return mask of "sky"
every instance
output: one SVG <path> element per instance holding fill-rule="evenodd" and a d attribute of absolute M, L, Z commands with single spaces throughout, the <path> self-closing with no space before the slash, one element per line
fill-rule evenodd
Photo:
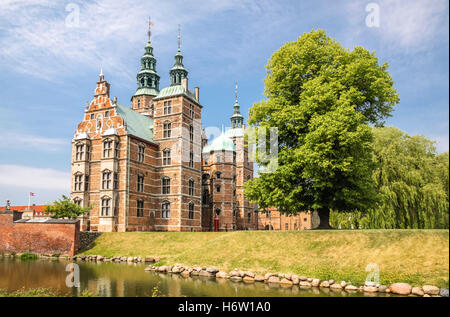
<path fill-rule="evenodd" d="M 71 142 L 76 128 L 82 117 L 86 102 L 92 99 L 95 86 L 101 67 L 111 87 L 111 97 L 117 96 L 119 103 L 130 105 L 130 98 L 136 89 L 136 76 L 147 39 L 148 16 L 153 20 L 152 39 L 161 88 L 169 85 L 169 73 L 177 47 L 177 25 L 181 25 L 181 48 L 191 87 L 200 86 L 200 100 L 203 105 L 202 127 L 229 127 L 234 102 L 234 84 L 238 82 L 241 111 L 246 118 L 253 103 L 264 99 L 265 66 L 271 55 L 283 45 L 314 29 L 323 29 L 346 48 L 361 46 L 375 52 L 381 63 L 387 62 L 401 101 L 385 124 L 395 126 L 413 135 L 420 134 L 435 141 L 438 152 L 449 151 L 449 5 L 447 0 L 381 0 L 373 1 L 329 0 L 255 1 L 247 0 L 135 1 L 113 0 L 82 1 L 42 0 L 0 0 L 0 205 L 9 199 L 13 205 L 27 205 L 29 192 L 36 193 L 31 203 L 41 204 L 50 202 L 70 192 Z"/>

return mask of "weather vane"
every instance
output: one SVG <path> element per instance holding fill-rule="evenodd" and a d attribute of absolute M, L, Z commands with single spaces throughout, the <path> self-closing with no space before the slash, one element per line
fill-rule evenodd
<path fill-rule="evenodd" d="M 180 24 L 178 24 L 178 38 L 177 36 L 178 40 L 178 51 L 180 51 L 181 41 L 180 28 Z"/>
<path fill-rule="evenodd" d="M 151 20 L 151 17 L 149 17 L 148 32 L 148 40 L 150 43 L 151 35 L 152 35 L 151 28 L 154 24 L 153 23 Z"/>
<path fill-rule="evenodd" d="M 238 85 L 236 81 L 235 86 L 235 100 L 237 103 L 238 93 Z"/>

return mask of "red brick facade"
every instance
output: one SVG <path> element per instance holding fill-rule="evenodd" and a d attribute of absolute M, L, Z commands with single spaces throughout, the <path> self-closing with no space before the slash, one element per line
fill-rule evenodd
<path fill-rule="evenodd" d="M 11 253 L 19 253 L 28 252 L 36 254 L 45 254 L 49 255 L 58 254 L 66 256 L 73 256 L 79 248 L 80 238 L 80 222 L 77 220 L 48 220 L 44 222 L 35 222 L 32 220 L 21 220 L 21 213 L 14 211 L 2 211 L 0 214 L 0 252 Z"/>

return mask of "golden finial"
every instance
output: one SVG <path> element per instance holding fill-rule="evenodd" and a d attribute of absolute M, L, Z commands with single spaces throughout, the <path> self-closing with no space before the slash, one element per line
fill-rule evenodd
<path fill-rule="evenodd" d="M 178 42 L 178 51 L 180 51 L 181 41 L 181 37 L 180 24 L 178 24 L 178 38 L 177 36 Z"/>

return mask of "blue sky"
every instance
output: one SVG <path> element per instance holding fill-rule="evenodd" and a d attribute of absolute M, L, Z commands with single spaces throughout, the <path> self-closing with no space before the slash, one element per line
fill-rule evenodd
<path fill-rule="evenodd" d="M 439 152 L 448 151 L 449 136 L 449 81 L 448 0 L 352 1 L 348 0 L 284 1 L 250 1 L 244 0 L 196 1 L 134 1 L 112 0 L 82 1 L 32 0 L 1 0 L 0 8 L 0 205 L 9 199 L 15 204 L 27 204 L 29 191 L 37 193 L 33 200 L 37 204 L 49 202 L 70 191 L 71 139 L 78 123 L 81 119 L 86 102 L 91 100 L 101 66 L 106 78 L 111 84 L 111 96 L 117 96 L 120 103 L 127 105 L 136 88 L 135 76 L 138 70 L 146 41 L 148 15 L 154 22 L 152 41 L 162 88 L 169 84 L 169 73 L 177 47 L 177 24 L 181 23 L 182 47 L 185 67 L 189 70 L 189 87 L 199 86 L 203 112 L 203 127 L 228 126 L 234 100 L 234 83 L 238 81 L 241 110 L 246 116 L 251 105 L 263 98 L 265 66 L 272 53 L 287 42 L 295 40 L 303 33 L 319 27 L 348 48 L 360 45 L 376 53 L 381 62 L 387 62 L 401 99 L 392 117 L 386 122 L 412 134 L 422 134 L 436 141 Z M 367 27 L 366 22 L 366 7 L 370 2 L 379 6 L 379 27 Z M 73 8 L 79 8 L 79 24 L 74 16 Z"/>

